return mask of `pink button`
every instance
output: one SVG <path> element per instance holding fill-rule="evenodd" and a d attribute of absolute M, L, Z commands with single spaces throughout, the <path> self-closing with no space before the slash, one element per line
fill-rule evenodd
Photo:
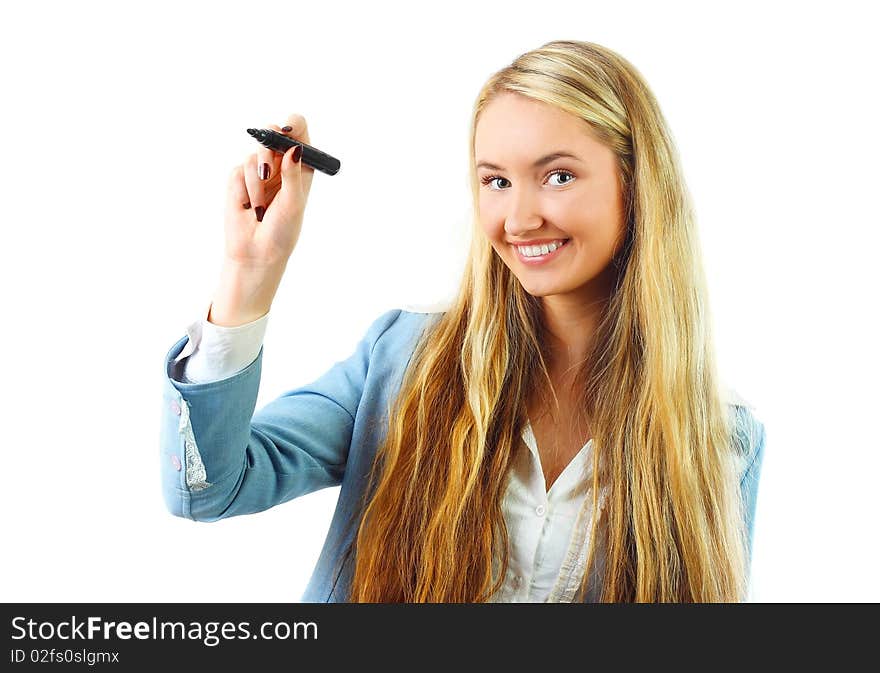
<path fill-rule="evenodd" d="M 179 404 L 175 401 L 174 400 L 171 404 L 171 408 L 175 415 L 180 415 L 181 411 Z"/>
<path fill-rule="evenodd" d="M 181 462 L 178 456 L 176 455 L 172 455 L 171 457 L 171 461 L 174 467 L 177 471 L 181 471 Z"/>

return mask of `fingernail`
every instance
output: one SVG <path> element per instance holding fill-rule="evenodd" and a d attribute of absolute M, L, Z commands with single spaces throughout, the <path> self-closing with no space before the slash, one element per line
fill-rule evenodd
<path fill-rule="evenodd" d="M 292 127 L 290 126 L 284 126 L 282 129 L 283 132 L 288 132 L 292 131 Z"/>
<path fill-rule="evenodd" d="M 258 222 L 262 222 L 263 216 L 265 212 L 265 207 L 261 206 L 253 207 L 256 214 L 257 220 Z"/>
<path fill-rule="evenodd" d="M 243 205 L 244 209 L 250 209 L 251 207 L 251 206 L 250 202 L 248 202 Z"/>
<path fill-rule="evenodd" d="M 266 180 L 269 176 L 270 168 L 268 163 L 262 163 L 259 170 L 259 176 L 261 180 Z"/>
<path fill-rule="evenodd" d="M 293 152 L 292 157 L 293 162 L 299 162 L 303 151 L 302 145 L 297 145 Z"/>

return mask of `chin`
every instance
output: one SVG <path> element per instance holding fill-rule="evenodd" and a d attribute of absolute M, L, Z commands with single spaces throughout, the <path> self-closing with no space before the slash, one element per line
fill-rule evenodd
<path fill-rule="evenodd" d="M 520 284 L 525 291 L 532 296 L 537 297 L 545 297 L 553 295 L 562 294 L 569 290 L 558 283 L 545 283 L 537 284 L 533 283 L 527 284 L 522 278 L 518 277 L 517 278 Z"/>

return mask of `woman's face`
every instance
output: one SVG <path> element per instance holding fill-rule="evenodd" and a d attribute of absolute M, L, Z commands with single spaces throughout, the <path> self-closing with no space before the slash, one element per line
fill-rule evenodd
<path fill-rule="evenodd" d="M 481 225 L 497 253 L 519 280 L 525 290 L 534 296 L 573 295 L 591 301 L 608 292 L 608 278 L 602 276 L 623 241 L 625 223 L 623 194 L 619 184 L 615 154 L 590 135 L 587 124 L 574 116 L 544 103 L 508 93 L 495 98 L 484 109 L 476 127 L 475 152 L 479 185 L 479 214 Z M 548 254 L 528 259 L 517 244 L 566 240 L 562 247 Z M 543 159 L 555 153 L 567 153 L 575 156 Z"/>

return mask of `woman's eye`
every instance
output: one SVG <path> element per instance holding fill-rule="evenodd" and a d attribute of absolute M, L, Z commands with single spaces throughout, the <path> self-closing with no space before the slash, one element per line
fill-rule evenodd
<path fill-rule="evenodd" d="M 548 180 L 555 176 L 571 178 L 560 183 L 556 182 L 556 186 L 563 186 L 571 182 L 575 176 L 570 172 L 563 170 L 558 170 L 553 172 L 548 176 Z M 484 185 L 489 185 L 496 180 L 501 181 L 508 182 L 507 179 L 500 176 L 496 176 L 495 175 L 482 177 L 480 182 Z M 499 189 L 494 189 L 491 191 L 499 191 Z"/>
<path fill-rule="evenodd" d="M 505 178 L 497 176 L 486 176 L 481 179 L 481 183 L 484 185 L 487 185 L 495 181 L 495 180 L 506 181 Z"/>
<path fill-rule="evenodd" d="M 556 171 L 549 176 L 548 179 L 552 178 L 555 176 L 559 177 L 563 177 L 574 178 L 573 174 L 566 171 Z M 561 185 L 567 184 L 572 180 L 566 180 L 561 183 Z"/>

